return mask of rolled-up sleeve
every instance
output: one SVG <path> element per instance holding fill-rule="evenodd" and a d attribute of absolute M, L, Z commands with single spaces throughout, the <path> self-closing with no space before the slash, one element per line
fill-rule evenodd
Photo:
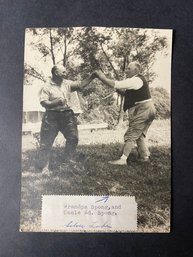
<path fill-rule="evenodd" d="M 45 87 L 44 87 L 40 90 L 39 97 L 40 103 L 44 101 L 49 100 L 49 90 Z"/>
<path fill-rule="evenodd" d="M 133 78 L 129 78 L 121 81 L 115 81 L 115 89 L 126 89 L 126 90 L 130 89 L 137 90 L 143 86 L 143 81 L 138 77 L 131 77 Z"/>

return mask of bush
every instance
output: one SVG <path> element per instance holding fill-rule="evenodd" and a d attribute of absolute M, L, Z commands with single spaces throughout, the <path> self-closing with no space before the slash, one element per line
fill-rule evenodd
<path fill-rule="evenodd" d="M 104 93 L 101 89 L 97 91 L 96 89 L 86 95 L 80 94 L 80 98 L 81 106 L 83 113 L 79 115 L 78 119 L 79 123 L 100 123 L 105 122 L 109 124 L 109 128 L 114 129 L 117 124 L 119 113 L 119 107 L 116 103 L 115 99 L 113 99 L 113 93 L 109 95 L 109 97 L 104 100 L 104 96 L 108 95 L 109 91 Z M 168 92 L 163 88 L 151 88 L 150 90 L 155 105 L 156 111 L 156 119 L 166 119 L 170 118 L 170 98 Z M 126 120 L 126 114 L 124 114 L 123 120 Z"/>
<path fill-rule="evenodd" d="M 156 119 L 166 119 L 170 118 L 171 111 L 170 110 L 170 99 L 169 94 L 164 88 L 156 87 L 157 88 L 152 88 L 150 89 L 152 97 L 153 100 L 155 105 L 156 111 Z"/>

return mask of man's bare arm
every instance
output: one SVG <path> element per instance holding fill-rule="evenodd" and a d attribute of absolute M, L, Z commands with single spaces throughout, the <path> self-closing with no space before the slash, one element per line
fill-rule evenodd
<path fill-rule="evenodd" d="M 94 73 L 96 77 L 100 79 L 103 83 L 110 87 L 114 88 L 115 87 L 115 83 L 114 80 L 109 79 L 100 71 L 95 71 L 95 73 Z"/>
<path fill-rule="evenodd" d="M 90 83 L 95 77 L 94 73 L 93 75 L 92 73 L 91 76 L 85 79 L 78 83 L 77 84 L 79 85 L 76 85 L 76 81 L 74 86 L 72 83 L 71 87 L 71 91 L 81 90 L 89 84 L 90 84 Z"/>
<path fill-rule="evenodd" d="M 56 107 L 62 105 L 63 105 L 64 101 L 65 100 L 61 98 L 57 98 L 57 99 L 51 101 L 49 100 L 45 100 L 40 102 L 41 105 L 45 108 L 51 108 Z"/>

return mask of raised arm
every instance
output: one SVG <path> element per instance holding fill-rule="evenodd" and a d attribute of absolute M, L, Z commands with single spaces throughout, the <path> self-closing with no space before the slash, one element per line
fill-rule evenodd
<path fill-rule="evenodd" d="M 97 78 L 98 78 L 106 85 L 113 88 L 115 87 L 115 81 L 108 78 L 100 71 L 95 71 L 94 73 Z"/>
<path fill-rule="evenodd" d="M 94 73 L 92 73 L 89 77 L 81 81 L 72 81 L 74 82 L 70 83 L 71 89 L 71 91 L 81 90 L 85 87 L 90 84 L 90 83 L 95 77 Z"/>
<path fill-rule="evenodd" d="M 124 95 L 124 91 L 127 90 L 133 89 L 136 90 L 143 86 L 143 82 L 139 77 L 135 76 L 131 77 L 133 78 L 128 78 L 124 80 L 120 81 L 116 81 L 109 79 L 100 71 L 95 71 L 95 76 L 97 77 L 105 84 L 116 89 L 117 92 L 123 95 Z"/>

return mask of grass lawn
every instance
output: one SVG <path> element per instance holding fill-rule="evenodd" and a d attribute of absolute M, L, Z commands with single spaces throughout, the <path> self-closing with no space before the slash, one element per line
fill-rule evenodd
<path fill-rule="evenodd" d="M 92 145 L 86 144 L 79 145 L 77 151 L 77 162 L 74 164 L 68 164 L 63 161 L 63 148 L 57 145 L 53 149 L 52 154 L 51 169 L 54 174 L 50 177 L 44 176 L 34 167 L 37 160 L 37 149 L 28 149 L 23 152 L 23 163 L 21 201 L 21 224 L 20 226 L 22 231 L 40 231 L 41 211 L 41 196 L 47 194 L 105 195 L 128 195 L 135 196 L 138 207 L 138 232 L 169 232 L 170 228 L 170 174 L 170 140 L 169 135 L 170 131 L 168 122 L 163 121 L 159 124 L 155 122 L 154 127 L 152 126 L 148 143 L 150 147 L 151 155 L 151 162 L 144 164 L 137 162 L 135 149 L 131 154 L 128 167 L 112 166 L 107 161 L 115 159 L 120 155 L 121 143 L 113 139 L 113 133 L 117 137 L 117 131 L 106 132 L 111 138 L 101 142 L 100 131 L 98 134 L 99 142 Z M 95 137 L 98 135 L 96 131 Z"/>

